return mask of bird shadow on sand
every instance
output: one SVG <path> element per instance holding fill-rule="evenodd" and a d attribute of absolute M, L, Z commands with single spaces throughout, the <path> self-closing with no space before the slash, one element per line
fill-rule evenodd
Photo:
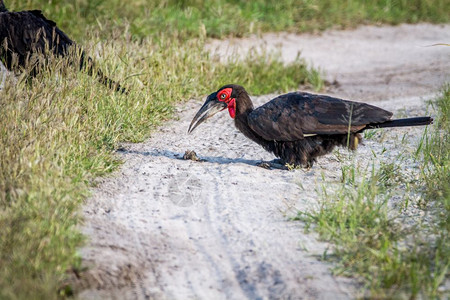
<path fill-rule="evenodd" d="M 153 149 L 149 151 L 143 151 L 133 150 L 122 148 L 120 148 L 116 151 L 121 155 L 127 156 L 128 155 L 137 155 L 157 157 L 166 157 L 172 159 L 184 161 L 190 160 L 183 158 L 184 153 L 174 152 L 175 151 L 157 149 Z M 256 167 L 263 161 L 261 160 L 252 160 L 241 158 L 229 158 L 221 156 L 199 156 L 199 160 L 195 162 L 202 163 L 206 163 L 204 162 L 213 163 L 224 165 L 233 164 L 245 164 Z"/>

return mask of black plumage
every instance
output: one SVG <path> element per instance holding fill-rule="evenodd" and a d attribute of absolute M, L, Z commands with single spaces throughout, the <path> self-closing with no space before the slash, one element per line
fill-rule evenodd
<path fill-rule="evenodd" d="M 343 146 L 355 150 L 358 144 L 362 139 L 360 133 L 366 129 L 375 128 L 426 125 L 432 123 L 432 118 L 426 117 L 391 120 L 392 113 L 372 105 L 335 98 L 329 96 L 298 92 L 290 93 L 276 97 L 267 103 L 255 109 L 249 95 L 243 87 L 238 85 L 226 85 L 210 95 L 191 123 L 189 133 L 201 123 L 219 111 L 228 108 L 230 115 L 234 119 L 236 127 L 248 138 L 259 144 L 268 151 L 273 153 L 285 163 L 309 167 L 313 165 L 317 157 L 330 153 L 336 146 Z"/>
<path fill-rule="evenodd" d="M 35 76 L 40 70 L 40 62 L 38 58 L 39 54 L 45 54 L 50 51 L 57 56 L 66 56 L 69 52 L 71 47 L 76 45 L 65 33 L 56 26 L 56 23 L 46 18 L 40 10 L 34 10 L 15 12 L 11 12 L 6 9 L 3 0 L 0 0 L 0 59 L 9 71 L 14 71 L 28 69 L 31 76 Z M 95 69 L 93 59 L 86 55 L 82 49 L 76 49 L 79 53 L 79 61 L 71 62 L 79 65 L 80 69 L 86 68 L 87 73 L 91 76 L 95 74 L 100 82 L 109 88 L 122 92 L 127 92 L 119 84 L 105 76 L 99 68 Z"/>

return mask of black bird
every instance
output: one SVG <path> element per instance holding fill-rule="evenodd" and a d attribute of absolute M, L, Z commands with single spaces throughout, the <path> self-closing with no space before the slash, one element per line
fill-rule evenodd
<path fill-rule="evenodd" d="M 43 52 L 44 54 L 49 50 L 58 56 L 66 56 L 69 52 L 69 48 L 76 45 L 66 34 L 57 27 L 55 22 L 47 19 L 40 10 L 35 10 L 15 12 L 11 12 L 6 9 L 3 0 L 0 0 L 0 59 L 9 71 L 31 68 L 30 75 L 35 76 L 39 71 L 39 63 L 34 63 L 30 67 L 28 64 L 32 63 L 32 56 Z M 127 91 L 117 83 L 105 76 L 98 67 L 95 73 L 99 81 L 110 89 L 124 93 Z M 80 54 L 79 66 L 82 70 L 84 67 L 89 75 L 94 75 L 94 63 L 91 57 L 87 56 L 83 50 L 79 49 Z"/>
<path fill-rule="evenodd" d="M 311 167 L 318 157 L 331 152 L 335 146 L 343 146 L 355 150 L 362 139 L 360 133 L 367 129 L 390 127 L 415 126 L 432 124 L 432 117 L 421 117 L 391 120 L 392 113 L 383 109 L 364 103 L 349 101 L 322 95 L 318 95 L 302 92 L 294 92 L 282 95 L 255 109 L 249 95 L 242 86 L 231 84 L 222 87 L 216 92 L 209 95 L 204 104 L 192 120 L 188 132 L 192 132 L 197 126 L 218 112 L 227 109 L 237 128 L 248 138 L 257 143 L 280 159 L 282 164 L 289 164 L 297 166 Z"/>

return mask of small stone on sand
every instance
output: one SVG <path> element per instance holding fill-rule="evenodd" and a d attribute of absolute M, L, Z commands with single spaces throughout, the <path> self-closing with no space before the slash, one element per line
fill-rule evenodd
<path fill-rule="evenodd" d="M 187 160 L 200 161 L 200 160 L 197 155 L 195 151 L 191 150 L 186 150 L 184 155 L 183 158 L 185 160 Z"/>

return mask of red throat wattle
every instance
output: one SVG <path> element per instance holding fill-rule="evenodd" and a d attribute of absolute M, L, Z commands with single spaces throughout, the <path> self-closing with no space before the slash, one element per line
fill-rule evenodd
<path fill-rule="evenodd" d="M 228 109 L 230 116 L 230 117 L 234 119 L 235 117 L 236 109 L 236 105 L 235 98 L 233 98 L 226 104 L 228 105 Z"/>

